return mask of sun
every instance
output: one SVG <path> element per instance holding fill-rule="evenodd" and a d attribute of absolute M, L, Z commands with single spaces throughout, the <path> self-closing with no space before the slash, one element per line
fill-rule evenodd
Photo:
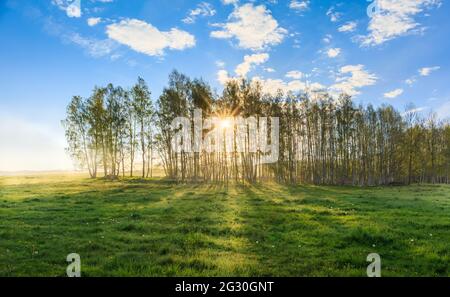
<path fill-rule="evenodd" d="M 231 128 L 232 124 L 232 123 L 230 119 L 224 118 L 225 119 L 220 119 L 219 121 L 219 125 L 220 129 L 226 130 L 227 129 Z"/>

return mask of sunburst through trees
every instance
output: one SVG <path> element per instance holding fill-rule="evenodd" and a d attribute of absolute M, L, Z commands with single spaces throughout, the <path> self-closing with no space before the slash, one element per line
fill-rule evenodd
<path fill-rule="evenodd" d="M 243 80 L 230 81 L 219 97 L 204 80 L 193 80 L 175 70 L 169 77 L 169 83 L 153 106 L 148 85 L 140 78 L 135 86 L 128 90 L 110 85 L 104 88 L 95 88 L 91 97 L 85 99 L 75 95 L 67 109 L 67 117 L 63 122 L 71 156 L 95 178 L 101 169 L 104 176 L 112 178 L 131 176 L 138 170 L 142 178 L 151 177 L 155 166 L 162 167 L 167 178 L 184 182 L 256 182 L 270 180 L 285 183 L 296 183 L 342 185 L 384 185 L 396 183 L 414 183 L 418 182 L 449 183 L 450 145 L 450 127 L 448 121 L 439 121 L 434 114 L 423 117 L 411 110 L 402 114 L 391 106 L 356 106 L 350 97 L 344 94 L 336 99 L 325 93 L 286 94 L 280 93 L 275 96 L 263 94 L 259 85 Z M 262 119 L 275 118 L 279 120 L 278 156 L 276 162 L 262 162 L 265 152 L 250 150 L 246 144 L 254 135 L 252 129 L 247 129 L 244 138 L 244 150 L 237 150 L 235 117 L 254 118 L 258 126 L 266 125 Z M 186 117 L 191 125 L 192 140 L 197 136 L 204 137 L 214 129 L 231 132 L 231 144 L 225 149 L 215 152 L 207 151 L 204 147 L 194 151 L 174 150 L 172 143 L 179 129 L 171 124 L 177 117 Z M 196 130 L 196 111 L 200 111 L 205 119 L 214 117 L 219 119 L 214 126 L 204 126 Z M 270 126 L 265 133 L 270 134 Z"/>

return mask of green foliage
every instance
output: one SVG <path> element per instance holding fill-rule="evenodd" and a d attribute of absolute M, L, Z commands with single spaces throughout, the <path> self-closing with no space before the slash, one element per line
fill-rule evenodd
<path fill-rule="evenodd" d="M 140 142 L 143 166 L 142 177 L 148 177 L 146 163 L 148 161 L 147 154 L 152 156 L 153 135 L 152 130 L 154 112 L 148 87 L 143 79 L 139 78 L 137 83 L 130 92 L 110 84 L 103 88 L 95 87 L 91 97 L 84 99 L 79 96 L 73 98 L 67 109 L 67 116 L 63 123 L 66 133 L 66 137 L 68 144 L 68 150 L 74 160 L 83 168 L 87 168 L 92 178 L 96 178 L 99 166 L 103 168 L 105 177 L 117 178 L 121 172 L 123 177 L 126 171 L 130 171 L 132 176 L 137 146 Z"/>
<path fill-rule="evenodd" d="M 365 186 L 422 183 L 450 183 L 450 151 L 449 122 L 437 120 L 434 114 L 425 118 L 418 115 L 412 106 L 407 107 L 408 111 L 402 114 L 391 106 L 383 105 L 375 109 L 372 105 L 356 106 L 349 95 L 341 94 L 337 99 L 323 92 L 309 92 L 298 94 L 280 92 L 276 95 L 263 94 L 259 84 L 246 80 L 231 80 L 225 87 L 221 96 L 216 95 L 208 84 L 199 78 L 193 80 L 175 70 L 169 76 L 168 84 L 158 99 L 154 111 L 149 88 L 141 77 L 129 92 L 110 84 L 105 88 L 95 88 L 92 97 L 86 100 L 75 96 L 67 109 L 67 118 L 64 122 L 70 155 L 91 173 L 91 177 L 97 177 L 97 167 L 103 168 L 104 176 L 115 178 L 128 172 L 133 175 L 136 156 L 139 151 L 143 178 L 152 176 L 154 159 L 170 179 L 185 182 L 198 181 L 227 183 L 231 180 L 247 183 L 270 180 L 288 184 L 344 185 L 356 185 Z M 237 140 L 238 129 L 231 123 L 231 137 L 223 147 L 225 151 L 210 153 L 204 147 L 195 152 L 175 152 L 172 147 L 174 137 L 181 128 L 171 126 L 176 117 L 189 117 L 193 127 L 195 109 L 200 109 L 204 118 L 213 117 L 224 119 L 231 117 L 254 118 L 259 129 L 266 118 L 278 118 L 280 123 L 279 138 L 279 160 L 271 165 L 261 162 L 267 152 L 249 150 L 251 135 L 249 126 L 245 127 L 244 139 Z M 191 142 L 218 127 L 205 128 L 199 132 L 191 128 Z M 246 148 L 244 152 L 238 150 L 239 145 Z M 271 128 L 266 127 L 268 137 Z"/>

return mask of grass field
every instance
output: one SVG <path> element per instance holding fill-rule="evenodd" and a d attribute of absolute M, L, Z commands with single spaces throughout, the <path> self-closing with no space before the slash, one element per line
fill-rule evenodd
<path fill-rule="evenodd" d="M 450 276 L 450 186 L 435 185 L 383 188 L 328 187 L 298 186 L 292 187 L 275 184 L 248 186 L 180 185 L 161 180 L 128 179 L 123 181 L 90 180 L 81 175 L 47 175 L 39 176 L 0 177 L 0 276 L 65 276 L 66 256 L 70 253 L 80 253 L 82 265 L 82 276 L 366 276 L 366 256 L 374 251 L 382 256 L 382 276 Z"/>

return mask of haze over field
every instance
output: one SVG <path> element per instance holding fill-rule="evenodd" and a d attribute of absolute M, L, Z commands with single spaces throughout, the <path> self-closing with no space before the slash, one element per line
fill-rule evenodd
<path fill-rule="evenodd" d="M 52 126 L 45 124 L 32 123 L 20 118 L 13 118 L 8 115 L 0 116 L 0 136 L 2 140 L 0 144 L 0 171 L 28 171 L 73 170 L 73 163 L 65 152 L 66 143 L 64 137 L 64 132 L 62 128 L 54 130 Z"/>

